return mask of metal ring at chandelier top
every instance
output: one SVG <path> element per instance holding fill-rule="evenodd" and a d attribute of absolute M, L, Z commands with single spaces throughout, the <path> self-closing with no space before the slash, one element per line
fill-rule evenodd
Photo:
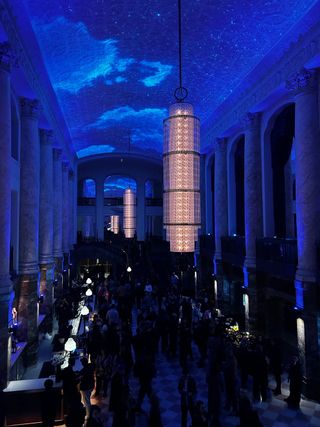
<path fill-rule="evenodd" d="M 183 102 L 186 98 L 188 95 L 188 91 L 185 87 L 181 86 L 175 90 L 174 95 L 175 99 L 179 102 Z"/>

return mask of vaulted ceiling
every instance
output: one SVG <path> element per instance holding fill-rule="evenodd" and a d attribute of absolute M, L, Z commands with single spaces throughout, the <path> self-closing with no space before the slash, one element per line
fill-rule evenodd
<path fill-rule="evenodd" d="M 24 0 L 37 38 L 50 79 L 70 132 L 75 149 L 80 157 L 101 152 L 127 151 L 130 140 L 132 150 L 157 155 L 162 152 L 162 120 L 167 116 L 167 107 L 173 100 L 173 91 L 178 85 L 177 5 L 174 0 Z M 312 0 L 183 0 L 182 4 L 183 10 L 183 60 L 184 84 L 189 90 L 189 99 L 194 105 L 197 114 L 204 123 L 210 114 L 233 92 L 243 79 L 306 13 L 318 1 Z"/>

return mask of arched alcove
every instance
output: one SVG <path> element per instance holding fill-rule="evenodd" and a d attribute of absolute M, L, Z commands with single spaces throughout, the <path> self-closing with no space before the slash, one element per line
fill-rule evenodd
<path fill-rule="evenodd" d="M 267 135 L 267 141 L 270 155 L 270 159 L 268 167 L 265 171 L 272 179 L 272 184 L 270 187 L 272 194 L 268 196 L 272 203 L 272 212 L 273 232 L 274 236 L 283 238 L 288 237 L 293 237 L 294 233 L 294 190 L 293 192 L 294 182 L 295 166 L 293 145 L 295 124 L 295 104 L 289 104 L 284 107 L 273 115 L 269 122 L 269 127 Z"/>
<path fill-rule="evenodd" d="M 228 170 L 229 214 L 229 233 L 241 236 L 244 236 L 245 232 L 244 207 L 244 148 L 245 140 L 244 135 L 241 135 L 235 139 L 231 146 L 228 161 Z"/>
<path fill-rule="evenodd" d="M 88 198 L 95 198 L 96 196 L 96 184 L 94 179 L 89 178 L 82 180 L 81 193 L 82 191 L 81 197 Z"/>
<path fill-rule="evenodd" d="M 295 196 L 294 192 L 295 172 L 294 134 L 295 122 L 295 105 L 291 103 L 282 106 L 275 111 L 271 116 L 268 122 L 265 133 L 263 152 L 264 174 L 263 178 L 264 186 L 264 228 L 266 236 L 289 237 L 293 237 L 296 235 L 295 228 Z"/>
<path fill-rule="evenodd" d="M 153 180 L 149 180 L 149 179 L 145 181 L 145 197 L 148 198 L 153 198 L 155 193 L 154 182 Z"/>

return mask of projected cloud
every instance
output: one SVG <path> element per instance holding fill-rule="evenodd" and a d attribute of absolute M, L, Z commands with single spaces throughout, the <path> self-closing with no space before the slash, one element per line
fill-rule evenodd
<path fill-rule="evenodd" d="M 142 119 L 150 122 L 155 120 L 161 122 L 167 113 L 167 109 L 147 108 L 140 110 L 135 110 L 129 106 L 123 106 L 125 107 L 120 107 L 113 110 L 107 111 L 102 114 L 95 123 L 89 125 L 89 128 L 99 128 L 104 129 L 110 126 L 112 126 L 113 122 L 120 122 L 124 120 L 132 120 L 136 122 Z"/>
<path fill-rule="evenodd" d="M 173 67 L 169 65 L 165 65 L 158 61 L 157 62 L 141 61 L 140 64 L 146 67 L 146 72 L 147 74 L 148 70 L 154 71 L 154 74 L 145 78 L 141 80 L 144 84 L 146 87 L 150 87 L 159 85 L 171 72 Z"/>
<path fill-rule="evenodd" d="M 147 0 L 72 0 L 24 0 L 54 89 L 68 125 L 75 149 L 80 157 L 97 153 L 122 151 L 127 150 L 129 138 L 132 150 L 146 154 L 159 155 L 162 151 L 162 122 L 167 113 L 167 108 L 173 100 L 173 91 L 178 86 L 177 5 L 170 0 L 153 1 Z M 183 82 L 189 91 L 189 100 L 194 104 L 196 113 L 204 123 L 215 109 L 231 94 L 243 79 L 316 2 L 316 0 L 268 0 L 225 0 L 217 2 L 205 0 L 185 2 L 183 18 Z"/>
<path fill-rule="evenodd" d="M 126 188 L 130 188 L 136 192 L 137 187 L 136 182 L 136 181 L 128 177 L 113 175 L 114 176 L 107 177 L 104 183 L 104 193 L 105 197 L 123 197 L 123 193 Z"/>

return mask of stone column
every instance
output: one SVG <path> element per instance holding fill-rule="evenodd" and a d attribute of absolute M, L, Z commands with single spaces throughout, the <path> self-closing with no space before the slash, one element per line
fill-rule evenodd
<path fill-rule="evenodd" d="M 258 315 L 264 311 L 260 310 L 261 304 L 261 293 L 256 282 L 256 238 L 262 237 L 262 193 L 261 170 L 261 146 L 260 127 L 261 117 L 260 113 L 253 114 L 249 112 L 244 118 L 243 123 L 245 128 L 244 163 L 244 180 L 245 186 L 244 190 L 245 206 L 245 236 L 246 256 L 244 266 L 245 283 L 248 293 L 248 310 L 249 320 L 248 328 L 253 332 L 261 329 L 261 323 Z"/>
<path fill-rule="evenodd" d="M 0 43 L 0 91 L 1 95 L 0 100 L 0 166 L 0 203 L 1 207 L 0 212 L 0 307 L 0 344 L 1 348 L 0 355 L 0 384 L 5 387 L 7 383 L 10 366 L 10 354 L 8 330 L 8 304 L 12 287 L 9 274 L 10 256 L 10 233 L 11 211 L 11 189 L 10 185 L 11 175 L 11 90 L 10 88 L 12 57 L 9 45 L 6 43 Z"/>
<path fill-rule="evenodd" d="M 318 295 L 317 276 L 317 242 L 319 238 L 319 218 L 320 182 L 319 167 L 320 161 L 318 97 L 317 73 L 313 70 L 303 69 L 287 81 L 287 88 L 293 92 L 295 103 L 295 138 L 296 160 L 296 208 L 297 230 L 298 260 L 298 266 L 296 274 L 296 304 L 302 311 L 300 324 L 297 320 L 298 339 L 305 341 L 299 345 L 304 348 L 306 384 L 305 392 L 309 397 L 319 398 L 319 382 L 320 378 L 319 365 L 319 345 L 318 340 L 319 328 L 317 320 L 317 299 Z"/>
<path fill-rule="evenodd" d="M 98 179 L 100 180 L 96 180 L 96 236 L 98 240 L 104 240 L 104 180 L 102 179 Z"/>
<path fill-rule="evenodd" d="M 64 260 L 64 265 L 68 266 L 69 250 L 69 217 L 70 213 L 69 211 L 70 207 L 69 180 L 69 161 L 62 161 L 62 198 L 63 202 L 62 207 L 62 248 Z"/>
<path fill-rule="evenodd" d="M 75 202 L 74 181 L 74 173 L 72 169 L 69 169 L 68 179 L 69 187 L 69 249 L 71 250 L 73 249 L 74 241 L 74 222 L 75 206 Z"/>
<path fill-rule="evenodd" d="M 61 281 L 62 265 L 63 256 L 62 247 L 62 159 L 61 161 L 62 152 L 60 149 L 54 148 L 53 151 L 53 184 L 54 182 L 53 191 L 53 228 L 54 232 L 53 237 L 53 253 L 55 264 L 55 279 Z"/>
<path fill-rule="evenodd" d="M 217 299 L 216 303 L 219 308 L 221 308 L 223 303 L 223 276 L 222 261 L 221 236 L 228 236 L 228 208 L 227 185 L 227 138 L 217 138 L 215 145 L 215 154 L 214 199 L 215 197 L 214 209 L 215 225 L 214 223 L 215 233 L 215 256 L 214 256 L 216 280 L 217 280 Z"/>
<path fill-rule="evenodd" d="M 21 110 L 21 145 L 20 166 L 20 202 L 19 255 L 19 275 L 17 291 L 18 295 L 18 303 L 19 339 L 28 342 L 27 356 L 26 360 L 28 364 L 33 364 L 37 361 L 38 339 L 38 275 L 39 269 L 38 265 L 39 245 L 39 210 L 40 188 L 40 149 L 38 124 L 39 110 L 39 104 L 37 100 L 32 100 L 25 98 L 21 98 L 20 102 Z"/>
<path fill-rule="evenodd" d="M 52 150 L 53 136 L 53 131 L 42 129 L 40 131 L 40 210 L 39 219 L 40 223 L 39 230 L 39 253 L 40 275 L 40 294 L 44 297 L 44 301 L 40 306 L 40 312 L 46 314 L 51 312 L 52 304 L 52 288 L 54 267 L 53 252 L 53 212 L 52 208 L 53 196 L 53 154 Z"/>
<path fill-rule="evenodd" d="M 144 180 L 141 180 L 137 181 L 137 192 L 136 199 L 137 203 L 136 224 L 137 230 L 136 228 L 137 240 L 140 241 L 144 241 L 145 239 L 145 182 Z"/>
<path fill-rule="evenodd" d="M 256 238 L 262 236 L 262 207 L 261 168 L 261 152 L 260 129 L 260 113 L 254 114 L 248 113 L 244 119 L 245 129 L 244 178 L 245 186 L 244 190 L 245 206 L 245 234 L 246 254 L 245 267 L 255 269 L 256 265 Z"/>

